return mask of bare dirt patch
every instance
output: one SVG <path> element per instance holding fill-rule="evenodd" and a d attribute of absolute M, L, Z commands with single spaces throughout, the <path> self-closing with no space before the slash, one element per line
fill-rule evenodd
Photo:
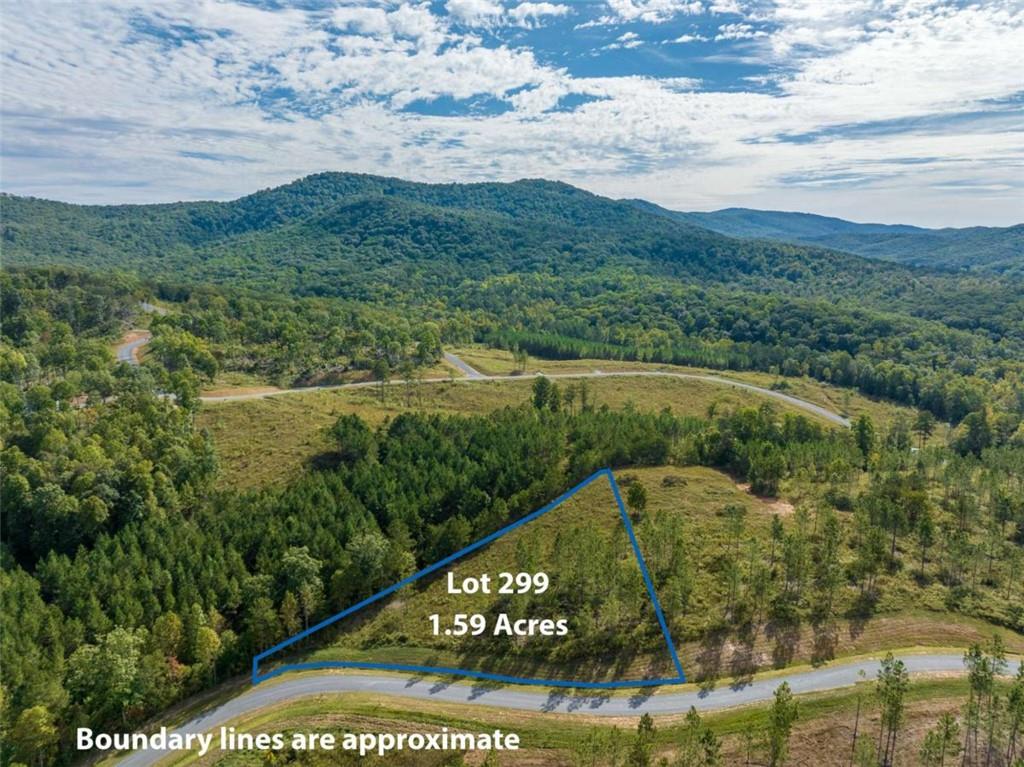
<path fill-rule="evenodd" d="M 236 387 L 224 387 L 215 389 L 205 390 L 201 393 L 203 397 L 219 397 L 252 394 L 267 394 L 280 391 L 279 387 L 265 386 L 240 386 Z"/>
<path fill-rule="evenodd" d="M 751 487 L 749 483 L 736 483 L 736 487 L 744 492 L 757 498 L 765 505 L 770 512 L 784 516 L 794 513 L 795 507 L 790 503 L 781 498 L 757 495 L 751 492 Z"/>

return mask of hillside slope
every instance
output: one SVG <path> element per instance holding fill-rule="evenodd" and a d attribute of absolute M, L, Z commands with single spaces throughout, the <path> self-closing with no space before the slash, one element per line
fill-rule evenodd
<path fill-rule="evenodd" d="M 860 285 L 866 275 L 889 274 L 893 269 L 839 254 L 786 245 L 742 242 L 559 183 L 527 180 L 510 184 L 427 185 L 380 177 L 323 173 L 226 203 L 203 202 L 137 206 L 77 206 L 41 200 L 4 197 L 3 245 L 10 263 L 70 263 L 86 267 L 127 267 L 152 276 L 185 276 L 216 281 L 257 278 L 252 268 L 273 279 L 301 270 L 291 287 L 297 293 L 332 292 L 323 283 L 350 269 L 365 270 L 405 263 L 435 278 L 448 279 L 454 265 L 463 277 L 524 271 L 617 267 L 705 282 L 744 281 L 811 284 L 815 279 L 827 280 L 832 287 Z"/>
<path fill-rule="evenodd" d="M 667 286 L 686 284 L 837 301 L 931 319 L 946 319 L 949 307 L 957 307 L 953 326 L 1005 334 L 1007 307 L 1023 305 L 1021 285 L 979 277 L 966 282 L 960 277 L 898 266 L 818 247 L 729 237 L 695 225 L 665 210 L 604 198 L 562 183 L 530 179 L 513 183 L 423 184 L 367 175 L 322 173 L 229 202 L 194 202 L 154 205 L 84 206 L 4 195 L 1 243 L 7 265 L 63 264 L 92 269 L 120 269 L 163 280 L 224 283 L 266 291 L 424 304 L 440 299 L 468 309 L 473 288 L 493 291 L 496 279 L 511 277 L 589 281 L 578 290 L 590 295 L 624 279 L 647 278 Z"/>
<path fill-rule="evenodd" d="M 712 212 L 679 212 L 662 209 L 642 201 L 635 201 L 639 208 L 682 222 L 700 226 L 730 236 L 763 239 L 837 249 L 866 257 L 925 267 L 1020 275 L 1024 274 L 1024 223 L 1008 227 L 984 227 L 929 229 L 906 225 L 864 224 L 806 213 L 730 208 Z"/>

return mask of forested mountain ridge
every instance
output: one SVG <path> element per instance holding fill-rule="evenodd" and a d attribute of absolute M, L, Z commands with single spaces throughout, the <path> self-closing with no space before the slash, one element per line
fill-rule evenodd
<path fill-rule="evenodd" d="M 356 336 L 340 342 L 321 308 L 303 303 L 315 332 L 288 327 L 288 311 L 267 313 L 266 296 L 343 300 L 360 317 L 367 306 L 435 324 L 442 342 L 477 340 L 553 357 L 604 357 L 809 376 L 922 407 L 955 424 L 979 406 L 983 390 L 994 381 L 1015 381 L 1024 351 L 1024 283 L 1012 279 L 937 272 L 874 261 L 827 249 L 731 238 L 560 183 L 544 181 L 430 185 L 365 175 L 322 173 L 226 203 L 204 202 L 137 206 L 81 206 L 4 196 L 2 246 L 6 265 L 72 264 L 80 268 L 127 271 L 152 282 L 161 298 L 185 302 L 203 282 L 248 292 L 255 300 L 217 300 L 180 317 L 180 345 L 204 361 L 192 369 L 213 370 L 206 351 L 195 352 L 192 335 L 209 345 L 224 367 L 271 377 L 275 383 L 300 384 L 352 364 L 366 368 L 383 355 L 393 367 L 406 357 L 378 341 L 375 351 Z M 270 326 L 305 343 L 276 344 Z M 1002 399 L 1012 402 L 1017 383 L 1008 383 Z M 266 354 L 239 353 L 258 345 Z M 328 349 L 310 356 L 297 350 Z"/>
<path fill-rule="evenodd" d="M 820 299 L 943 321 L 953 327 L 984 331 L 997 338 L 1020 333 L 1018 320 L 1024 317 L 1024 285 L 1016 281 L 951 275 L 879 262 L 823 248 L 728 237 L 629 202 L 613 201 L 558 182 L 527 180 L 512 183 L 426 184 L 358 174 L 322 173 L 229 202 L 199 202 L 156 205 L 80 206 L 12 196 L 3 197 L 2 245 L 8 265 L 57 264 L 132 271 L 156 279 L 229 284 L 273 292 L 422 304 L 444 299 L 450 306 L 462 306 L 467 291 L 513 276 L 541 274 L 552 278 L 618 280 L 626 274 L 646 277 L 672 285 L 683 283 Z M 585 294 L 599 288 L 592 284 L 578 289 Z"/>
<path fill-rule="evenodd" d="M 632 202 L 641 209 L 735 237 L 756 238 L 837 249 L 866 257 L 925 267 L 998 273 L 1020 276 L 1024 273 L 1024 224 L 1002 227 L 976 227 L 931 229 L 913 226 L 860 223 L 808 213 L 731 208 L 710 212 L 674 212 L 640 200 Z"/>

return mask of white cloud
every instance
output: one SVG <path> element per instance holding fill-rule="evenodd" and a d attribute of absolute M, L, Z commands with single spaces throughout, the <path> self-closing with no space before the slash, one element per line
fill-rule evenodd
<path fill-rule="evenodd" d="M 767 32 L 763 30 L 756 30 L 750 24 L 744 23 L 734 23 L 720 26 L 714 39 L 717 41 L 728 40 L 746 40 L 769 36 Z"/>
<path fill-rule="evenodd" d="M 546 2 L 523 2 L 507 11 L 507 17 L 512 24 L 524 27 L 532 27 L 540 25 L 544 18 L 564 16 L 572 13 L 572 9 L 569 5 Z"/>
<path fill-rule="evenodd" d="M 744 10 L 737 0 L 712 0 L 711 4 L 708 9 L 712 14 L 743 14 Z"/>
<path fill-rule="evenodd" d="M 625 49 L 631 49 L 639 47 L 643 44 L 643 40 L 640 39 L 638 34 L 634 32 L 628 32 L 619 36 L 616 41 L 604 47 L 606 50 Z"/>
<path fill-rule="evenodd" d="M 24 2 L 16 15 L 4 10 L 7 46 L 2 89 L 4 116 L 2 179 L 8 191 L 84 201 L 137 201 L 234 196 L 318 170 L 342 169 L 434 180 L 512 179 L 527 176 L 555 177 L 615 196 L 641 196 L 681 209 L 747 206 L 806 209 L 848 217 L 932 223 L 1005 223 L 1020 216 L 1024 118 L 998 103 L 1021 91 L 1017 42 L 1024 31 L 1024 8 L 1011 1 L 958 7 L 931 1 L 883 4 L 882 0 L 779 0 L 717 30 L 720 35 L 768 32 L 745 43 L 773 65 L 745 80 L 756 93 L 731 88 L 716 92 L 689 78 L 579 76 L 534 54 L 525 43 L 484 42 L 421 3 L 351 3 L 328 11 L 274 10 L 228 1 L 162 0 L 158 8 L 97 1 L 87 6 Z M 508 111 L 442 117 L 413 113 L 408 105 L 440 98 L 501 100 Z M 671 3 L 620 3 L 639 22 L 660 23 Z M 494 25 L 533 25 L 556 14 L 515 12 L 522 4 L 506 7 Z M 989 120 L 942 122 L 937 116 L 973 112 L 993 115 Z M 625 46 L 648 38 L 644 29 L 629 29 L 614 42 Z M 781 137 L 803 135 L 800 144 Z"/>
<path fill-rule="evenodd" d="M 698 0 L 606 0 L 612 16 L 605 18 L 619 22 L 637 22 L 660 23 L 668 21 L 676 16 L 685 14 L 692 15 L 701 14 L 704 10 L 703 3 Z"/>
<path fill-rule="evenodd" d="M 492 0 L 447 0 L 445 7 L 449 14 L 460 22 L 470 26 L 487 26 L 495 24 L 503 15 L 504 9 L 501 4 Z"/>
<path fill-rule="evenodd" d="M 692 42 L 708 41 L 708 38 L 702 35 L 696 34 L 685 34 L 671 40 L 663 41 L 667 44 L 684 44 Z"/>

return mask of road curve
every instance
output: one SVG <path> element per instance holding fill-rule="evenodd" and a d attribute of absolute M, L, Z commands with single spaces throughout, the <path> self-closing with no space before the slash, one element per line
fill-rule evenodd
<path fill-rule="evenodd" d="M 850 420 L 822 406 L 779 391 L 712 375 L 680 373 L 668 371 L 649 370 L 576 373 L 542 373 L 511 375 L 485 375 L 474 370 L 475 375 L 459 379 L 443 378 L 421 379 L 421 383 L 505 381 L 528 380 L 542 375 L 550 379 L 585 379 L 623 377 L 662 377 L 686 380 L 696 380 L 743 389 L 786 403 L 818 416 L 839 426 L 850 427 Z M 380 385 L 375 380 L 354 383 L 330 385 L 228 395 L 203 396 L 199 399 L 205 402 L 225 402 L 267 398 L 308 392 L 372 387 Z M 397 386 L 402 381 L 394 380 L 388 383 Z M 459 359 L 454 355 L 445 354 L 446 358 Z"/>
<path fill-rule="evenodd" d="M 677 691 L 667 688 L 661 692 L 640 691 L 630 696 L 615 696 L 604 694 L 576 694 L 563 690 L 538 692 L 486 683 L 474 684 L 453 683 L 417 676 L 323 673 L 290 677 L 278 682 L 259 685 L 188 722 L 176 731 L 183 733 L 200 733 L 219 727 L 237 718 L 280 703 L 313 696 L 350 693 L 366 693 L 433 701 L 446 704 L 480 705 L 501 709 L 593 716 L 630 717 L 648 713 L 656 715 L 682 713 L 694 707 L 701 711 L 713 711 L 768 701 L 782 680 L 787 681 L 795 695 L 825 691 L 852 685 L 865 679 L 874 679 L 880 666 L 877 658 L 835 664 L 788 675 L 760 678 L 743 685 L 717 687 L 708 691 L 693 690 Z M 938 654 L 899 656 L 911 674 L 963 673 L 963 655 Z M 119 762 L 125 767 L 143 767 L 153 764 L 166 754 L 139 750 Z"/>
<path fill-rule="evenodd" d="M 135 365 L 139 365 L 139 353 L 143 347 L 151 341 L 152 336 L 149 331 L 131 331 L 127 336 L 137 336 L 129 340 L 125 341 L 118 345 L 116 349 L 117 361 Z"/>

